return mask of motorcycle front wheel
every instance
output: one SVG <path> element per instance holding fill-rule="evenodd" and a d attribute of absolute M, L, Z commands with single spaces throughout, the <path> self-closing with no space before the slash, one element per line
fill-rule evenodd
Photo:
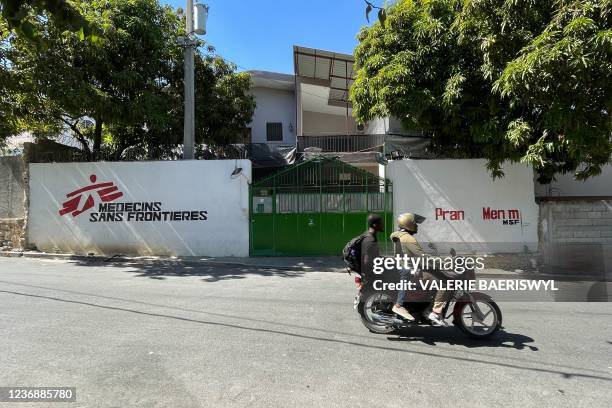
<path fill-rule="evenodd" d="M 461 304 L 458 312 L 455 316 L 455 325 L 459 327 L 464 333 L 473 338 L 480 339 L 485 339 L 490 337 L 497 333 L 502 326 L 502 314 L 500 309 L 494 301 L 487 299 L 477 299 L 472 302 L 466 302 Z"/>
<path fill-rule="evenodd" d="M 372 293 L 363 297 L 366 299 L 360 301 L 357 308 L 361 318 L 362 324 L 372 332 L 379 334 L 390 334 L 397 329 L 393 326 L 380 323 L 376 321 L 375 316 L 381 313 L 389 314 L 392 315 L 392 309 L 394 302 L 389 294 L 379 292 L 377 293 Z"/>

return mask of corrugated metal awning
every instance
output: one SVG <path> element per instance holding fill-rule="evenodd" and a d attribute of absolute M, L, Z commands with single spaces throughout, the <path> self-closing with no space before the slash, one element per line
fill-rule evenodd
<path fill-rule="evenodd" d="M 348 92 L 354 81 L 354 57 L 351 55 L 320 50 L 298 46 L 294 46 L 294 64 L 296 76 L 303 78 L 310 79 L 312 83 L 319 84 L 330 88 L 329 99 L 328 104 L 334 106 L 345 106 L 350 103 L 348 101 Z"/>

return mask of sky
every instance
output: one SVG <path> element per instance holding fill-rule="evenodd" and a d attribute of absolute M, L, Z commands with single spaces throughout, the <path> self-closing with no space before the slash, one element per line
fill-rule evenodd
<path fill-rule="evenodd" d="M 293 74 L 293 45 L 351 54 L 357 43 L 356 37 L 361 27 L 366 25 L 365 12 L 365 4 L 363 0 L 208 0 L 200 2 L 210 5 L 207 34 L 202 38 L 215 47 L 217 54 L 238 65 L 239 70 L 263 70 Z M 187 0 L 160 0 L 172 6 L 185 8 Z"/>

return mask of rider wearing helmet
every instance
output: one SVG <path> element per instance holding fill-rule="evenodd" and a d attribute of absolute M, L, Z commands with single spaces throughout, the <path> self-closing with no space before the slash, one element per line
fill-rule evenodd
<path fill-rule="evenodd" d="M 398 227 L 398 231 L 393 232 L 390 237 L 394 243 L 395 253 L 412 257 L 419 257 L 425 255 L 423 250 L 414 236 L 418 231 L 418 224 L 422 223 L 425 219 L 424 217 L 410 213 L 403 213 L 397 219 Z M 440 290 L 436 293 L 432 311 L 427 317 L 435 326 L 446 326 L 442 313 L 448 295 L 446 291 Z M 406 291 L 400 290 L 395 304 L 391 310 L 408 321 L 413 321 L 414 317 L 403 307 Z M 430 272 L 422 271 L 423 279 L 432 280 L 436 279 Z M 402 280 L 406 279 L 411 272 L 410 270 L 402 269 L 400 275 Z"/>

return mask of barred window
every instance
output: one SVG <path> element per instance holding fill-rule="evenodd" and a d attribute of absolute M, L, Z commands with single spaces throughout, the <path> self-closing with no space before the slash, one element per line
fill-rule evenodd
<path fill-rule="evenodd" d="M 266 124 L 266 129 L 267 141 L 282 141 L 283 139 L 283 124 L 281 123 L 277 123 L 269 122 L 267 123 Z"/>

